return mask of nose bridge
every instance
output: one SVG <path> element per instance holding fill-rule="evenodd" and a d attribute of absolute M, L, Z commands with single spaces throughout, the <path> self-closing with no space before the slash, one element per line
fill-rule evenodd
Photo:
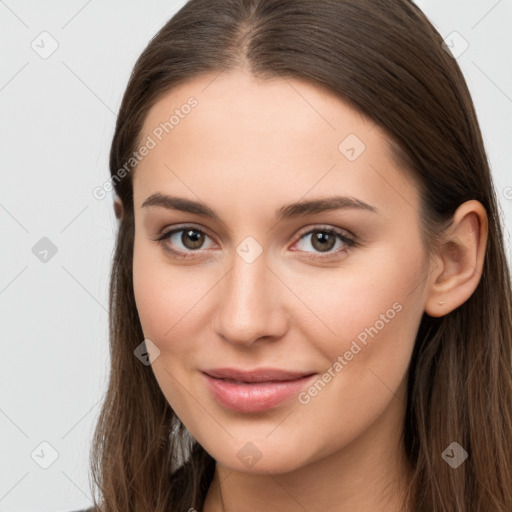
<path fill-rule="evenodd" d="M 278 303 L 283 296 L 278 289 L 282 284 L 267 267 L 267 259 L 263 253 L 254 258 L 254 252 L 251 258 L 245 256 L 254 248 L 250 248 L 244 253 L 240 249 L 248 248 L 242 244 L 237 248 L 237 253 L 233 255 L 233 262 L 230 271 L 223 280 L 214 325 L 216 332 L 232 343 L 249 344 L 261 337 L 270 337 L 281 336 L 286 328 L 287 323 L 283 304 Z"/>

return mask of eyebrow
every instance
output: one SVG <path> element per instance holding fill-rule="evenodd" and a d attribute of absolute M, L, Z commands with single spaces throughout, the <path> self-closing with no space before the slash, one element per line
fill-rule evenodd
<path fill-rule="evenodd" d="M 276 220 L 284 220 L 298 217 L 304 215 L 310 215 L 330 210 L 347 209 L 354 209 L 368 211 L 375 213 L 379 212 L 377 208 L 353 197 L 335 196 L 307 201 L 302 201 L 285 205 L 276 210 L 275 214 Z M 142 208 L 153 207 L 161 207 L 167 209 L 181 211 L 199 215 L 219 221 L 221 220 L 219 216 L 213 209 L 202 203 L 192 200 L 180 197 L 166 195 L 159 193 L 154 193 L 147 198 L 142 204 Z"/>

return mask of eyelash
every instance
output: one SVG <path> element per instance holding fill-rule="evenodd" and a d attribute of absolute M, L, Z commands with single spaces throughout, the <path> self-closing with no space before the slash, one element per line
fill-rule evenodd
<path fill-rule="evenodd" d="M 338 240 L 342 241 L 345 247 L 333 252 L 319 253 L 315 255 L 306 251 L 306 258 L 316 260 L 324 260 L 332 257 L 333 255 L 346 252 L 351 249 L 358 246 L 358 242 L 353 238 L 349 236 L 339 229 L 328 226 L 318 226 L 303 233 L 298 237 L 298 241 L 316 232 L 329 234 L 336 236 Z M 200 249 L 194 250 L 187 252 L 172 249 L 166 242 L 173 234 L 191 230 L 205 235 L 212 238 L 207 232 L 192 225 L 183 225 L 165 232 L 153 241 L 158 242 L 166 252 L 170 253 L 174 257 L 182 259 L 196 258 L 195 252 L 200 252 Z"/>

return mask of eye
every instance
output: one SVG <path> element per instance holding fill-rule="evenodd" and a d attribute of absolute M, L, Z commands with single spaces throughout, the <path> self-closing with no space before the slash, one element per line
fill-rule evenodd
<path fill-rule="evenodd" d="M 345 253 L 351 248 L 357 245 L 355 239 L 347 235 L 344 231 L 331 227 L 320 227 L 314 228 L 301 235 L 299 240 L 296 245 L 300 248 L 298 250 L 309 253 L 309 258 L 320 259 L 326 256 L 329 257 L 339 253 Z M 308 247 L 313 247 L 313 253 L 308 251 Z M 336 246 L 337 250 L 333 250 Z"/>
<path fill-rule="evenodd" d="M 298 250 L 307 254 L 306 258 L 316 259 L 329 258 L 338 254 L 345 253 L 351 248 L 357 246 L 356 240 L 341 230 L 330 226 L 319 226 L 302 234 L 299 239 L 295 244 L 299 248 L 291 250 Z M 193 258 L 198 256 L 193 252 L 198 252 L 210 248 L 215 245 L 211 237 L 203 230 L 191 225 L 187 225 L 174 228 L 165 232 L 156 239 L 166 252 L 177 258 Z M 205 247 L 205 243 L 208 239 L 213 242 Z M 313 247 L 313 252 L 308 250 L 308 246 Z"/>
<path fill-rule="evenodd" d="M 170 230 L 162 234 L 157 240 L 166 251 L 179 258 L 184 258 L 195 257 L 193 252 L 204 249 L 205 239 L 211 239 L 204 231 L 194 227 L 195 226 L 181 226 L 181 227 Z"/>

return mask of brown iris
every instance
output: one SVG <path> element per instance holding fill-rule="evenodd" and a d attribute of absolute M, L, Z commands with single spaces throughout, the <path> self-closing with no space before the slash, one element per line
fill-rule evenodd
<path fill-rule="evenodd" d="M 183 245 L 189 249 L 196 249 L 201 247 L 204 242 L 205 235 L 201 232 L 196 230 L 184 230 L 181 239 Z M 190 241 L 190 246 L 187 242 Z"/>
<path fill-rule="evenodd" d="M 336 238 L 334 234 L 323 231 L 316 231 L 312 233 L 312 244 L 317 250 L 322 251 L 329 251 L 334 245 L 336 241 Z"/>

